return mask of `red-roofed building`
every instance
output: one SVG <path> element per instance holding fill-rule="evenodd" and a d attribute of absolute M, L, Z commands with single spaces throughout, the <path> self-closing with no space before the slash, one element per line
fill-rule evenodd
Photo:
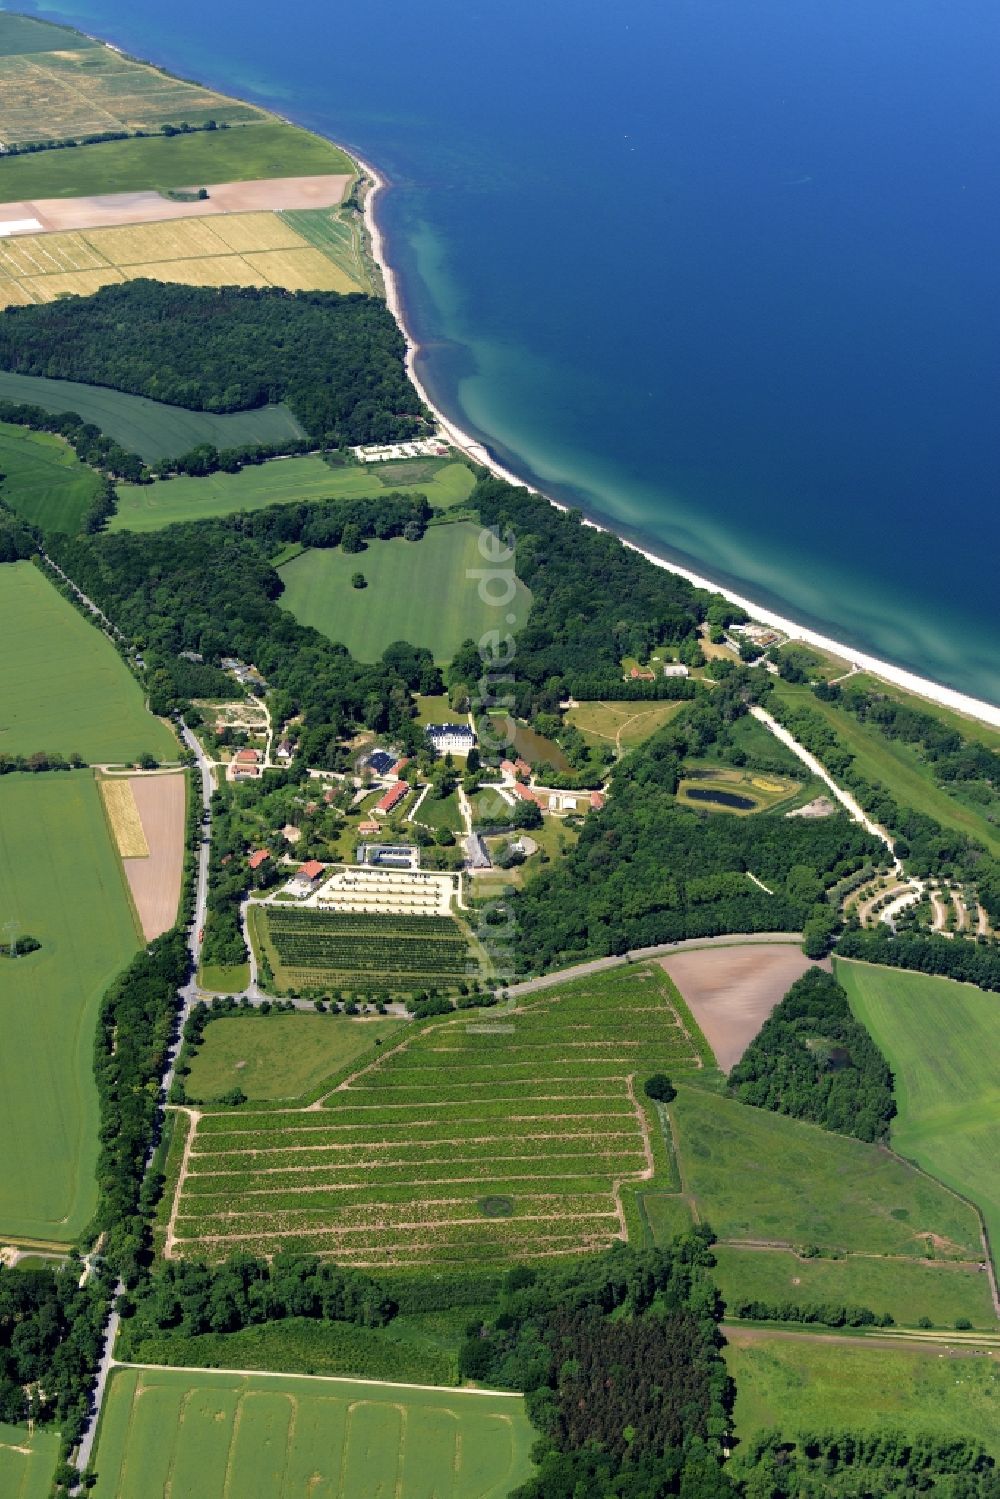
<path fill-rule="evenodd" d="M 388 814 L 400 803 L 407 794 L 410 788 L 406 782 L 400 781 L 390 788 L 376 804 L 374 810 L 379 813 Z"/>
<path fill-rule="evenodd" d="M 512 793 L 518 798 L 523 801 L 532 801 L 543 807 L 547 805 L 546 800 L 537 792 L 532 787 L 524 785 L 517 781 L 514 785 L 509 788 Z"/>
<path fill-rule="evenodd" d="M 372 820 L 367 820 L 360 823 L 358 827 L 358 833 L 363 836 L 368 835 L 378 834 L 381 830 L 380 824 L 376 821 Z"/>
<path fill-rule="evenodd" d="M 248 748 L 239 749 L 234 757 L 237 765 L 244 766 L 256 766 L 259 762 L 261 757 L 260 752 L 256 749 Z"/>
<path fill-rule="evenodd" d="M 398 760 L 392 769 L 391 773 L 398 777 L 397 778 L 401 776 L 404 769 L 410 762 L 410 760 L 407 756 Z"/>
<path fill-rule="evenodd" d="M 519 776 L 530 777 L 531 773 L 531 767 L 523 758 L 519 757 L 514 761 L 514 770 Z"/>
<path fill-rule="evenodd" d="M 515 773 L 515 763 L 509 759 L 502 759 L 500 768 L 502 772 L 507 774 L 514 775 Z"/>
<path fill-rule="evenodd" d="M 324 874 L 325 870 L 323 865 L 319 861 L 312 859 L 304 863 L 297 872 L 297 878 L 305 880 L 311 883 L 315 883 Z"/>
<path fill-rule="evenodd" d="M 250 856 L 248 861 L 250 869 L 255 871 L 265 862 L 270 858 L 270 852 L 266 849 L 256 849 Z"/>
<path fill-rule="evenodd" d="M 605 797 L 603 793 L 595 790 L 590 795 L 590 804 L 593 809 L 599 810 L 604 807 Z"/>

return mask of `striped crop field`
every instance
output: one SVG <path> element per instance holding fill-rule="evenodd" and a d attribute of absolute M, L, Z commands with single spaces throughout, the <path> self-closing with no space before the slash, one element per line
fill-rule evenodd
<path fill-rule="evenodd" d="M 380 985 L 402 994 L 430 985 L 454 986 L 476 968 L 464 930 L 451 916 L 397 915 L 327 911 L 272 904 L 255 911 L 254 931 L 262 942 L 280 988 L 289 989 L 327 986 L 365 989 Z"/>
<path fill-rule="evenodd" d="M 689 1076 L 702 1065 L 704 1045 L 669 978 L 658 968 L 630 967 L 554 989 L 514 1010 L 477 1011 L 411 1028 L 407 1038 L 321 1098 L 299 1109 L 190 1112 L 189 1134 L 164 1252 L 220 1259 L 239 1247 L 268 1255 L 285 1250 L 316 1252 L 356 1266 L 434 1264 L 455 1268 L 603 1249 L 627 1233 L 621 1188 L 666 1167 L 655 1114 L 646 1109 L 642 1083 L 654 1070 Z"/>

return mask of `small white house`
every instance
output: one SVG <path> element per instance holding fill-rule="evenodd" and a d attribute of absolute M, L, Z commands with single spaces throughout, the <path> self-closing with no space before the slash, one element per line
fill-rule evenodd
<path fill-rule="evenodd" d="M 663 668 L 663 675 L 667 678 L 686 678 L 689 674 L 689 669 L 684 663 L 666 663 Z"/>

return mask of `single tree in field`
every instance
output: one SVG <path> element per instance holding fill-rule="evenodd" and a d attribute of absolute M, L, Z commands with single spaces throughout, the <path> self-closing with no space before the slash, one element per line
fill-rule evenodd
<path fill-rule="evenodd" d="M 645 1081 L 644 1090 L 647 1096 L 657 1102 L 668 1103 L 674 1100 L 676 1096 L 676 1090 L 668 1076 L 662 1073 L 656 1073 Z"/>

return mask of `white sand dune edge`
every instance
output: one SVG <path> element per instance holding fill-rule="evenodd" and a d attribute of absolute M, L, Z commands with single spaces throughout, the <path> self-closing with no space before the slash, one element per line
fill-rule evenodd
<path fill-rule="evenodd" d="M 679 564 L 619 537 L 625 546 L 639 552 L 653 564 L 683 577 L 698 587 L 722 594 L 757 619 L 802 642 L 832 653 L 848 662 L 920 697 L 993 726 L 1000 727 L 1000 706 L 987 703 L 842 643 L 787 618 Z M 378 170 L 355 153 L 351 153 L 375 185 L 365 196 L 364 215 L 374 257 L 383 273 L 387 302 L 406 340 L 406 368 L 422 399 L 435 416 L 447 438 L 475 462 L 491 470 L 498 477 L 542 495 L 559 510 L 570 508 L 539 491 L 496 461 L 485 447 L 447 418 L 430 399 L 414 368 L 419 347 L 406 325 L 395 273 L 386 258 L 384 242 L 375 217 L 375 201 L 387 185 Z M 588 519 L 584 523 L 600 531 L 617 534 L 612 528 Z"/>

